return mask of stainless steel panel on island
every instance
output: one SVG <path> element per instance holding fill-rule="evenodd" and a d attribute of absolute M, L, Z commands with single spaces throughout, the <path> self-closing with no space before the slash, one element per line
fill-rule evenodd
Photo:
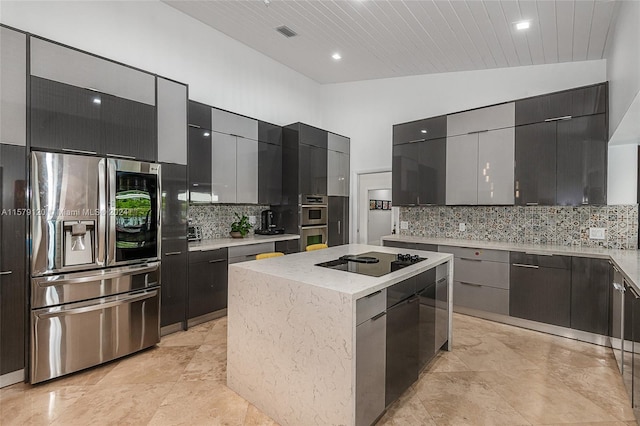
<path fill-rule="evenodd" d="M 371 309 L 368 316 L 358 312 L 358 306 L 367 305 L 360 300 L 368 296 L 375 298 L 393 285 L 416 277 L 441 265 L 447 270 L 449 296 L 452 290 L 452 255 L 448 254 L 353 244 L 256 261 L 229 265 L 227 385 L 282 425 L 299 425 L 332 424 L 353 425 L 368 424 L 384 411 L 384 386 L 374 393 L 370 384 L 385 385 L 380 375 L 370 381 L 367 390 L 357 375 L 365 365 L 383 365 L 385 346 L 389 338 L 389 329 L 383 326 L 386 322 L 386 304 L 378 302 L 379 310 Z M 427 259 L 378 277 L 374 277 L 316 266 L 348 254 L 372 252 L 417 254 Z M 381 344 L 374 345 L 383 357 L 373 352 L 358 353 L 359 348 L 370 348 L 361 340 L 366 334 Z M 448 297 L 447 343 L 443 348 L 451 350 L 451 297 Z M 357 318 L 363 321 L 358 327 Z"/>

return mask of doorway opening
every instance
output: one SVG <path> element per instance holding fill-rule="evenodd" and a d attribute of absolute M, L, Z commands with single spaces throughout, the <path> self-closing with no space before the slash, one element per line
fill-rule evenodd
<path fill-rule="evenodd" d="M 383 171 L 379 172 L 358 173 L 358 186 L 356 212 L 357 223 L 355 241 L 361 244 L 381 245 L 381 237 L 392 233 L 394 222 L 397 223 L 398 209 L 391 206 L 391 198 L 392 176 L 391 171 Z"/>

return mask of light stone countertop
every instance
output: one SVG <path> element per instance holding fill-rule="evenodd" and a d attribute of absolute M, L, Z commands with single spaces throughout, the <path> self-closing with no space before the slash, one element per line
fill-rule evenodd
<path fill-rule="evenodd" d="M 262 235 L 257 235 L 253 234 L 243 238 L 222 238 L 206 239 L 201 241 L 189 242 L 188 246 L 190 252 L 197 251 L 207 251 L 236 246 L 250 245 L 255 244 L 299 239 L 301 237 L 296 234 Z"/>
<path fill-rule="evenodd" d="M 453 259 L 451 254 L 431 252 L 426 260 L 379 277 L 373 277 L 365 275 L 315 266 L 318 263 L 337 259 L 345 254 L 360 254 L 372 251 L 388 253 L 401 253 L 420 254 L 424 256 L 424 252 L 412 250 L 388 247 L 354 244 L 349 244 L 308 252 L 297 253 L 280 257 L 232 264 L 228 268 L 241 268 L 309 285 L 339 292 L 355 300 L 406 279 Z"/>
<path fill-rule="evenodd" d="M 627 280 L 631 284 L 640 292 L 640 250 L 628 250 L 552 245 L 541 245 L 472 240 L 405 236 L 397 235 L 382 236 L 382 240 L 418 243 L 485 249 L 525 252 L 535 254 L 537 253 L 609 259 L 620 270 Z"/>

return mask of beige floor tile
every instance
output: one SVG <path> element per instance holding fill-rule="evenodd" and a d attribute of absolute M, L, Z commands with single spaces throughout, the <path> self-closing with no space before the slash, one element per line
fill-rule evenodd
<path fill-rule="evenodd" d="M 51 424 L 57 426 L 80 425 L 140 425 L 148 423 L 174 384 L 135 384 L 133 385 L 93 386 Z"/>
<path fill-rule="evenodd" d="M 249 403 L 225 386 L 217 382 L 211 381 L 199 381 L 195 382 L 183 382 L 177 383 L 165 399 L 150 422 L 149 425 L 226 425 L 235 426 L 244 424 L 247 413 Z"/>
<path fill-rule="evenodd" d="M 181 331 L 162 337 L 161 341 L 158 345 L 159 347 L 178 346 L 197 346 L 203 343 L 213 325 L 210 321 L 190 328 L 186 331 Z"/>
<path fill-rule="evenodd" d="M 100 381 L 97 385 L 120 384 L 167 383 L 175 383 L 180 377 L 195 354 L 197 346 L 179 347 L 155 347 L 141 353 L 139 353 L 121 360 L 119 364 Z"/>
<path fill-rule="evenodd" d="M 244 422 L 244 426 L 280 426 L 276 422 L 269 417 L 253 405 L 249 403 L 247 411 Z"/>
<path fill-rule="evenodd" d="M 481 335 L 477 335 L 477 337 L 464 337 L 457 339 L 454 335 L 454 348 L 453 352 L 455 356 L 473 371 L 494 371 L 504 369 L 533 369 L 537 368 L 535 364 L 531 362 L 521 354 L 513 350 L 497 339 L 493 337 L 485 337 Z"/>
<path fill-rule="evenodd" d="M 210 344 L 222 344 L 226 345 L 227 339 L 227 317 L 223 317 L 212 321 L 211 328 L 205 338 L 205 343 Z"/>
<path fill-rule="evenodd" d="M 470 368 L 463 362 L 460 359 L 453 351 L 451 352 L 445 351 L 439 353 L 430 365 L 424 370 L 423 369 L 423 374 L 429 372 L 443 372 L 466 371 L 470 371 Z"/>
<path fill-rule="evenodd" d="M 397 426 L 436 426 L 435 422 L 420 399 L 415 388 L 413 386 L 394 403 L 390 406 L 384 416 L 379 420 L 379 426 L 386 426 L 390 425 Z"/>
<path fill-rule="evenodd" d="M 609 422 L 618 420 L 612 413 L 608 412 L 593 402 L 567 386 L 555 377 L 549 375 L 547 371 L 541 370 L 505 370 L 500 371 L 477 373 L 485 382 L 500 395 L 525 418 L 534 424 L 596 422 Z"/>
<path fill-rule="evenodd" d="M 417 396 L 422 402 L 437 425 L 480 425 L 484 424 L 499 425 L 529 425 L 530 423 L 524 418 L 483 380 L 477 372 L 452 372 L 450 373 L 433 373 L 425 375 L 415 386 Z"/>
<path fill-rule="evenodd" d="M 222 346 L 204 344 L 199 347 L 194 356 L 186 367 L 179 381 L 213 380 L 226 384 L 226 345 Z"/>
<path fill-rule="evenodd" d="M 613 415 L 617 420 L 626 421 L 631 421 L 635 420 L 629 397 L 623 385 L 618 371 L 607 367 L 596 367 L 592 368 L 567 368 L 549 371 L 549 376 L 558 380 L 574 391 L 578 393 Z M 602 392 L 602 389 L 607 389 L 606 393 Z"/>
<path fill-rule="evenodd" d="M 45 425 L 49 424 L 62 414 L 68 411 L 69 407 L 86 393 L 90 389 L 82 386 L 54 386 L 48 385 L 36 386 L 20 383 L 0 390 L 0 424 L 4 426 L 19 425 Z"/>

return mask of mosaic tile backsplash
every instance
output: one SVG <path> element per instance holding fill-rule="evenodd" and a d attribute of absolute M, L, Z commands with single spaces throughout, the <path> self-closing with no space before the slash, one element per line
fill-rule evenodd
<path fill-rule="evenodd" d="M 260 228 L 261 212 L 266 209 L 270 209 L 270 205 L 248 205 L 228 204 L 206 205 L 189 205 L 189 216 L 192 225 L 200 225 L 202 228 L 202 238 L 205 239 L 230 237 L 229 233 L 232 223 L 237 220 L 235 214 L 250 216 L 256 216 L 256 223 L 253 228 Z"/>
<path fill-rule="evenodd" d="M 615 249 L 638 249 L 638 205 L 612 205 L 610 206 L 583 206 L 577 207 L 555 206 L 535 206 L 471 207 L 467 206 L 439 207 L 400 207 L 400 221 L 409 221 L 409 230 L 399 230 L 400 235 L 491 241 L 532 244 L 599 247 Z M 605 240 L 589 240 L 589 227 L 606 228 Z M 459 231 L 459 223 L 465 223 L 467 229 L 463 232 Z"/>

